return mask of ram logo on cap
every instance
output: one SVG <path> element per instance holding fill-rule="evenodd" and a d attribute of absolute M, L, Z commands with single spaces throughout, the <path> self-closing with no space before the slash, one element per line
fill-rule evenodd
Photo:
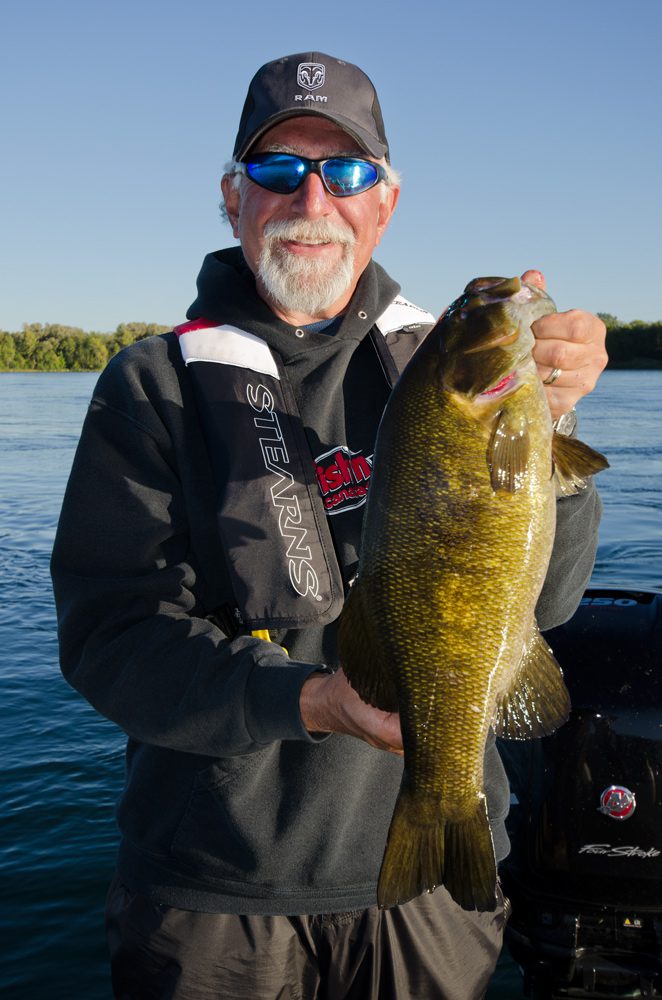
<path fill-rule="evenodd" d="M 318 89 L 324 85 L 325 81 L 325 65 L 313 62 L 305 62 L 299 64 L 297 70 L 297 83 L 303 88 L 310 91 Z"/>

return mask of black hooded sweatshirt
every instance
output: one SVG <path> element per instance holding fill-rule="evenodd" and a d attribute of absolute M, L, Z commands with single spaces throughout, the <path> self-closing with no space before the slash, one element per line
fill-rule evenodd
<path fill-rule="evenodd" d="M 122 835 L 117 871 L 124 884 L 168 905 L 204 911 L 279 914 L 338 912 L 375 905 L 377 878 L 402 771 L 401 759 L 347 735 L 309 735 L 299 716 L 299 692 L 310 672 L 336 668 L 336 623 L 272 631 L 272 642 L 221 625 L 216 609 L 232 606 L 235 599 L 217 522 L 218 472 L 212 469 L 194 388 L 174 333 L 139 341 L 116 355 L 99 378 L 85 421 L 64 500 L 52 560 L 63 673 L 71 684 L 128 735 L 126 787 L 117 812 Z M 238 248 L 207 255 L 198 282 L 198 297 L 186 315 L 236 327 L 264 340 L 286 371 L 319 481 L 318 513 L 328 526 L 343 586 L 347 587 L 357 567 L 363 506 L 359 490 L 336 497 L 331 466 L 349 455 L 371 461 L 377 427 L 391 385 L 373 340 L 377 322 L 397 299 L 399 288 L 374 261 L 366 269 L 339 327 L 333 335 L 296 329 L 276 318 L 256 293 L 254 280 Z M 536 614 L 542 630 L 562 623 L 574 612 L 591 573 L 601 504 L 591 483 L 580 495 L 560 500 L 554 553 Z M 485 760 L 486 794 L 498 859 L 509 850 L 504 824 L 509 798 L 505 775 L 491 738 Z M 400 369 L 431 326 L 431 315 L 402 302 L 403 323 L 380 333 Z M 246 512 L 259 535 L 260 511 Z M 256 561 L 255 574 L 271 571 Z"/>

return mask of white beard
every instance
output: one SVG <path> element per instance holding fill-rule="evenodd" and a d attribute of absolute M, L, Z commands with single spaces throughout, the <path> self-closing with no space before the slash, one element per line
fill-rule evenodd
<path fill-rule="evenodd" d="M 258 275 L 269 297 L 277 304 L 288 311 L 302 313 L 308 316 L 319 316 L 350 289 L 354 276 L 354 246 L 357 240 L 351 229 L 322 220 L 284 220 L 267 224 L 264 231 L 265 243 L 258 261 Z M 283 240 L 292 240 L 302 242 L 332 242 L 343 246 L 341 262 L 309 259 L 289 252 L 280 245 Z"/>

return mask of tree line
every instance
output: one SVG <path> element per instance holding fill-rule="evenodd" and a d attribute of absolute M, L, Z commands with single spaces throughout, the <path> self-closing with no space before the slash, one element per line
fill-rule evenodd
<path fill-rule="evenodd" d="M 166 332 L 173 327 L 150 323 L 131 322 L 119 324 L 113 333 L 86 332 L 79 328 L 53 324 L 24 324 L 21 332 L 10 332 L 0 331 L 0 371 L 100 371 L 118 351 L 132 343 L 152 335 Z"/>
<path fill-rule="evenodd" d="M 627 324 L 619 321 L 617 317 L 607 313 L 597 313 L 607 327 L 607 339 L 606 344 L 609 357 L 608 367 L 614 369 L 649 369 L 662 368 L 662 321 L 648 323 L 637 319 Z"/>
<path fill-rule="evenodd" d="M 0 371 L 100 371 L 118 351 L 136 341 L 152 335 L 167 332 L 171 327 L 150 323 L 131 322 L 119 324 L 113 333 L 86 332 L 79 328 L 53 324 L 25 324 L 20 332 L 0 331 Z M 610 359 L 608 367 L 616 369 L 662 368 L 662 322 L 647 323 L 637 320 L 625 324 L 611 314 L 599 313 L 607 328 L 607 348 Z"/>

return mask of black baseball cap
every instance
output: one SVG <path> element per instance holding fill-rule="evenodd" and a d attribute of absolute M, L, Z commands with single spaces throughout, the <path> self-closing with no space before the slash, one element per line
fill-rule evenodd
<path fill-rule="evenodd" d="M 335 123 L 355 139 L 364 151 L 375 158 L 390 157 L 380 106 L 374 86 L 366 74 L 355 65 L 320 52 L 308 52 L 283 57 L 265 64 L 257 72 L 251 81 L 242 113 L 233 154 L 235 161 L 244 158 L 261 136 L 274 125 L 289 118 L 307 115 L 321 116 Z"/>

